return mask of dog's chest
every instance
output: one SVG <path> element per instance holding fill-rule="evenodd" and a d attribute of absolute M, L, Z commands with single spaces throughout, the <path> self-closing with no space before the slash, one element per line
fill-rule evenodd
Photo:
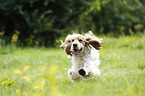
<path fill-rule="evenodd" d="M 86 61 L 86 56 L 76 56 L 72 58 L 73 65 L 79 68 L 82 68 L 84 65 Z"/>

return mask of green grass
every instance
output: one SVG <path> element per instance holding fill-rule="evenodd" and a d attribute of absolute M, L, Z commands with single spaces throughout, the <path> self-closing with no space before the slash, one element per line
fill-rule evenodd
<path fill-rule="evenodd" d="M 2 52 L 5 48 L 1 49 L 0 60 L 0 96 L 145 96 L 145 35 L 143 36 L 122 36 L 117 38 L 104 36 L 103 39 L 104 39 L 103 50 L 100 51 L 100 57 L 101 63 L 99 67 L 101 71 L 101 75 L 89 80 L 85 80 L 78 82 L 72 83 L 67 75 L 67 70 L 72 66 L 71 60 L 67 58 L 66 54 L 64 52 L 61 48 L 17 48 L 11 51 L 7 52 Z"/>

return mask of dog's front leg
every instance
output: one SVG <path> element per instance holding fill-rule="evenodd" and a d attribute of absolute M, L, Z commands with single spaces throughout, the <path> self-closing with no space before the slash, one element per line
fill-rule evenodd
<path fill-rule="evenodd" d="M 92 66 L 88 64 L 84 64 L 84 66 L 78 70 L 78 73 L 82 76 L 88 75 L 91 71 L 90 69 L 92 69 L 90 67 Z"/>
<path fill-rule="evenodd" d="M 76 80 L 80 80 L 82 78 L 78 75 L 77 71 L 73 70 L 74 69 L 69 69 L 68 71 L 68 75 L 70 78 L 72 82 Z"/>
<path fill-rule="evenodd" d="M 83 69 L 80 70 L 84 70 L 85 75 L 83 76 L 94 77 L 96 75 L 100 76 L 98 75 L 100 75 L 100 71 L 97 66 L 96 66 L 92 64 L 91 64 L 87 63 L 89 64 L 84 64 L 84 65 Z"/>
<path fill-rule="evenodd" d="M 94 77 L 94 75 L 96 75 L 95 69 L 96 70 L 97 70 L 96 67 L 91 65 L 92 64 L 87 63 L 85 64 L 84 65 L 82 69 L 81 67 L 78 71 L 78 72 L 82 77 L 89 78 Z"/>
<path fill-rule="evenodd" d="M 83 68 L 86 74 L 84 75 L 87 75 L 91 73 L 92 73 L 91 66 L 90 64 L 84 64 L 84 67 Z"/>

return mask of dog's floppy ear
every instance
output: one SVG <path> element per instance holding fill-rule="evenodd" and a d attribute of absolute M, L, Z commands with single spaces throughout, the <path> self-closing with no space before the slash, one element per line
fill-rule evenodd
<path fill-rule="evenodd" d="M 71 55 L 70 46 L 71 45 L 66 43 L 68 42 L 64 42 L 59 46 L 62 48 L 63 48 L 67 55 Z"/>
<path fill-rule="evenodd" d="M 91 32 L 93 31 L 89 31 L 89 33 L 85 34 L 86 44 L 89 46 L 90 45 L 94 47 L 95 49 L 100 50 L 103 43 L 102 40 L 104 39 L 95 37 L 93 33 Z"/>
<path fill-rule="evenodd" d="M 103 43 L 101 40 L 104 40 L 101 38 L 102 39 L 97 38 L 90 40 L 88 43 L 94 47 L 95 49 L 100 50 Z"/>
<path fill-rule="evenodd" d="M 66 38 L 65 42 L 64 42 L 61 40 L 60 40 L 62 44 L 61 43 L 60 47 L 63 48 L 67 55 L 72 55 L 70 50 L 71 46 L 71 41 L 70 43 L 67 39 L 71 36 L 69 34 Z"/>

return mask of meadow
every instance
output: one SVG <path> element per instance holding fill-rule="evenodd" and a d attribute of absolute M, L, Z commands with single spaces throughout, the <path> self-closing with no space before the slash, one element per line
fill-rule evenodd
<path fill-rule="evenodd" d="M 70 59 L 66 55 L 64 51 L 60 47 L 55 48 L 35 47 L 17 47 L 12 50 L 9 46 L 0 49 L 0 96 L 145 96 L 145 35 L 140 36 L 134 35 L 136 36 L 129 36 L 111 37 L 103 36 L 104 43 L 100 52 L 100 57 L 101 63 L 99 67 L 101 71 L 101 76 L 96 76 L 92 79 L 72 83 L 70 79 L 67 75 L 68 70 L 72 64 Z"/>

